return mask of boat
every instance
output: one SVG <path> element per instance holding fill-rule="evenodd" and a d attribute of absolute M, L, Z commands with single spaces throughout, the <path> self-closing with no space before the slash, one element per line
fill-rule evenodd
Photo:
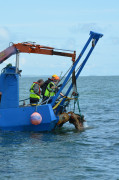
<path fill-rule="evenodd" d="M 89 57 L 90 56 L 98 41 L 103 35 L 102 34 L 90 31 L 89 37 L 80 54 L 76 59 L 76 51 L 68 51 L 57 49 L 50 47 L 38 45 L 34 43 L 26 42 L 15 44 L 11 42 L 9 47 L 0 53 L 0 64 L 6 60 L 13 55 L 16 55 L 16 64 L 17 65 L 13 66 L 9 64 L 1 71 L 0 78 L 0 130 L 15 131 L 31 131 L 38 132 L 51 131 L 57 127 L 57 125 L 61 118 L 61 114 L 66 113 L 66 107 L 70 100 L 73 99 L 77 100 L 79 98 L 75 97 L 78 95 L 76 88 L 76 82 Z M 72 65 L 69 70 L 66 76 L 64 76 L 64 80 L 61 86 L 56 94 L 52 99 L 51 103 L 43 103 L 32 105 L 28 104 L 19 105 L 19 77 L 21 73 L 19 69 L 19 53 L 29 53 L 49 55 L 53 55 L 69 57 L 72 61 Z M 40 123 L 36 125 L 31 123 L 31 115 L 36 111 L 40 116 L 42 120 Z M 65 87 L 70 78 L 72 78 L 72 81 L 69 86 L 64 96 L 59 99 L 60 94 Z M 91 43 L 91 46 L 86 56 L 83 61 L 79 67 L 76 72 L 76 68 L 79 64 L 79 62 L 87 48 Z M 68 96 L 71 90 L 73 90 L 74 96 L 73 98 L 69 98 Z"/>

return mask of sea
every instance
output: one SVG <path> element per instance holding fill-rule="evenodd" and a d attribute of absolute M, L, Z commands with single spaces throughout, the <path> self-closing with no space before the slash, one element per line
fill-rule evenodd
<path fill-rule="evenodd" d="M 79 100 L 81 112 L 85 117 L 86 122 L 85 127 L 83 131 L 79 131 L 71 124 L 67 123 L 61 128 L 55 130 L 51 132 L 40 133 L 30 132 L 0 132 L 0 180 L 119 180 L 119 76 L 107 76 L 109 77 L 89 76 L 82 77 L 84 76 L 78 78 L 77 84 L 79 95 Z M 27 99 L 29 96 L 29 90 L 32 82 L 37 80 L 42 77 L 20 77 L 20 100 Z M 73 109 L 73 103 L 68 107 Z M 78 108 L 76 108 L 76 112 L 78 112 Z M 47 77 L 43 78 L 47 80 Z"/>

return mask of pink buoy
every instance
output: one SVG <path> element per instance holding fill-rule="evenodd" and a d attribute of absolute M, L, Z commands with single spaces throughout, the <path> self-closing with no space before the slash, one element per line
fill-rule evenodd
<path fill-rule="evenodd" d="M 37 112 L 35 112 L 32 114 L 30 119 L 32 124 L 35 125 L 39 125 L 40 124 L 42 120 L 42 116 Z"/>

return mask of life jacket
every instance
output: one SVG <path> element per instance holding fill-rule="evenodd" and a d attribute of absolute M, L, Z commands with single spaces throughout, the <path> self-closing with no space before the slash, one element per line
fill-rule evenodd
<path fill-rule="evenodd" d="M 56 93 L 56 89 L 54 89 L 50 88 L 51 83 L 53 86 L 57 86 L 54 84 L 55 83 L 51 81 L 47 86 L 46 90 L 45 91 L 44 96 L 47 97 L 55 96 Z"/>
<path fill-rule="evenodd" d="M 45 92 L 48 85 L 52 80 L 49 78 L 49 79 L 45 81 L 41 87 L 42 91 L 41 94 L 42 92 L 43 98 L 45 93 Z"/>
<path fill-rule="evenodd" d="M 33 83 L 30 89 L 30 98 L 40 99 L 40 96 L 36 94 L 35 95 L 34 88 L 35 83 L 36 84 L 40 85 L 37 83 L 39 82 L 33 82 Z M 41 95 L 40 87 L 39 85 L 39 95 L 40 93 Z"/>

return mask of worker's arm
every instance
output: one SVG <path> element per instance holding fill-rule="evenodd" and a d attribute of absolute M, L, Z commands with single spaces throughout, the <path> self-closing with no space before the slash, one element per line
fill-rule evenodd
<path fill-rule="evenodd" d="M 52 85 L 51 88 L 54 89 L 58 88 L 62 86 L 62 84 L 55 86 Z"/>
<path fill-rule="evenodd" d="M 53 86 L 53 84 L 51 84 L 50 87 L 51 89 L 55 89 L 56 94 L 57 93 L 59 89 L 58 90 L 58 86 Z M 64 94 L 62 93 L 59 94 L 63 97 L 64 97 Z"/>
<path fill-rule="evenodd" d="M 64 94 L 62 93 L 59 94 L 64 97 Z"/>
<path fill-rule="evenodd" d="M 50 88 L 53 89 L 57 89 L 59 87 L 52 85 L 54 84 L 50 84 Z"/>

